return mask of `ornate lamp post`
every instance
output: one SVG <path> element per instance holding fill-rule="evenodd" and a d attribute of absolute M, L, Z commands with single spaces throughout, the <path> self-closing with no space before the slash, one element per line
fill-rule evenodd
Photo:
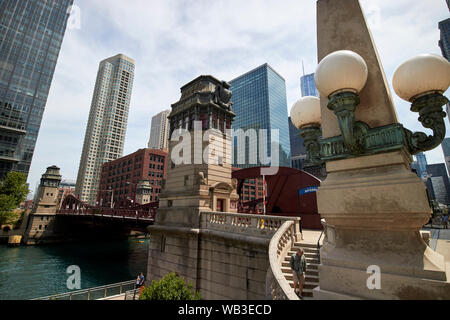
<path fill-rule="evenodd" d="M 321 134 L 320 123 L 320 115 L 316 115 L 320 107 L 319 99 L 312 97 L 302 99 L 296 103 L 291 111 L 291 117 L 294 125 L 303 130 L 301 134 L 305 141 L 305 146 L 308 151 L 308 163 L 319 163 L 323 160 L 331 160 L 379 153 L 396 148 L 406 147 L 411 155 L 431 150 L 440 145 L 445 137 L 445 120 L 446 114 L 442 109 L 449 101 L 443 94 L 448 88 L 450 84 L 450 63 L 445 59 L 439 56 L 430 54 L 424 54 L 409 60 L 400 66 L 395 73 L 393 83 L 396 93 L 403 99 L 412 103 L 411 111 L 420 113 L 419 120 L 425 128 L 432 129 L 433 135 L 429 136 L 421 132 L 414 133 L 398 124 L 394 124 L 377 128 L 372 128 L 364 122 L 355 120 L 355 112 L 360 102 L 359 94 L 366 84 L 368 73 L 367 65 L 363 58 L 355 52 L 344 50 L 331 53 L 321 61 L 316 71 L 315 79 L 316 85 L 321 95 L 328 98 L 328 109 L 334 112 L 337 118 L 342 136 L 335 138 L 318 141 Z M 391 138 L 390 143 L 385 143 L 385 137 Z"/>
<path fill-rule="evenodd" d="M 418 112 L 420 116 L 419 120 L 425 128 L 432 129 L 434 136 L 428 136 L 423 132 L 412 133 L 406 130 L 408 146 L 411 154 L 415 154 L 425 151 L 432 150 L 441 144 L 445 137 L 446 132 L 444 118 L 447 116 L 442 107 L 450 101 L 443 94 L 448 88 L 450 84 L 450 64 L 447 60 L 440 56 L 432 54 L 423 54 L 409 60 L 402 64 L 396 71 L 394 75 L 393 82 L 394 89 L 399 97 L 412 103 L 411 108 L 411 112 Z"/>
<path fill-rule="evenodd" d="M 307 151 L 307 161 L 305 166 L 313 166 L 322 164 L 320 157 L 320 148 L 319 139 L 322 135 L 321 126 L 320 99 L 316 97 L 304 97 L 297 102 L 292 108 L 290 113 L 292 122 L 300 131 L 300 136 L 304 139 L 304 143 Z"/>
<path fill-rule="evenodd" d="M 317 106 L 309 106 L 304 100 L 297 103 L 291 111 L 293 122 L 302 132 L 308 152 L 308 161 L 314 163 L 326 162 L 328 176 L 317 192 L 319 213 L 326 221 L 326 240 L 321 251 L 321 264 L 319 268 L 320 286 L 314 290 L 314 298 L 319 299 L 447 299 L 450 289 L 447 266 L 443 256 L 430 249 L 422 239 L 420 230 L 429 219 L 431 212 L 424 184 L 410 169 L 412 155 L 433 149 L 441 143 L 445 136 L 444 112 L 443 107 L 449 100 L 443 95 L 450 85 L 450 63 L 437 55 L 422 55 L 407 61 L 395 72 L 393 84 L 397 95 L 411 103 L 411 111 L 419 113 L 419 121 L 424 127 L 433 130 L 432 136 L 419 132 L 413 133 L 398 122 L 391 95 L 379 57 L 358 0 L 318 0 L 318 49 L 320 62 L 316 72 L 316 85 L 321 94 L 321 136 L 318 124 L 310 120 L 307 109 L 316 110 Z"/>

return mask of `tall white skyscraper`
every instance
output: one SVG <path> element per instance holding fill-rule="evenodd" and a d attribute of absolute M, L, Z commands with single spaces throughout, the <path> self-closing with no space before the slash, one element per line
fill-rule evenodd
<path fill-rule="evenodd" d="M 170 110 L 165 110 L 152 118 L 150 138 L 148 146 L 151 149 L 168 149 L 169 131 L 169 121 L 167 117 L 170 115 Z"/>
<path fill-rule="evenodd" d="M 134 60 L 124 55 L 120 54 L 100 62 L 89 118 L 87 126 L 76 186 L 76 194 L 81 200 L 92 204 L 96 201 L 100 177 L 101 168 L 104 163 L 117 159 L 123 156 L 124 143 L 125 139 L 129 109 L 134 77 L 135 64 Z"/>

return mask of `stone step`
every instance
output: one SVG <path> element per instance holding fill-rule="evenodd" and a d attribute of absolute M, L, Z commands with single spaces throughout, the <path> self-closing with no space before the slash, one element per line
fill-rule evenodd
<path fill-rule="evenodd" d="M 307 260 L 307 269 L 310 270 L 318 270 L 318 263 L 309 263 Z M 289 260 L 282 262 L 282 267 L 289 267 L 290 269 L 290 264 Z"/>
<path fill-rule="evenodd" d="M 307 275 L 316 276 L 318 277 L 319 274 L 318 269 L 314 269 L 308 268 L 306 273 Z M 289 267 L 283 267 L 281 270 L 283 274 L 291 274 L 292 272 L 291 268 Z"/>
<path fill-rule="evenodd" d="M 304 255 L 307 258 L 314 258 L 318 257 L 318 253 L 314 252 L 313 253 L 305 252 Z M 289 251 L 287 254 L 287 256 L 291 257 L 292 255 L 296 254 L 296 251 Z"/>
<path fill-rule="evenodd" d="M 319 264 L 319 261 L 317 257 L 313 258 L 306 257 L 306 261 L 309 266 L 310 263 L 315 264 Z M 288 255 L 286 258 L 285 256 L 284 262 L 290 262 L 290 258 Z"/>
<path fill-rule="evenodd" d="M 317 247 L 312 248 L 306 247 L 296 246 L 294 245 L 291 249 L 291 251 L 295 251 L 295 252 L 299 249 L 303 249 L 305 253 L 316 253 L 320 251 Z"/>
<path fill-rule="evenodd" d="M 306 282 L 304 285 L 303 295 L 306 296 L 305 293 L 307 290 L 311 292 L 311 297 L 312 295 L 312 289 L 313 289 L 319 286 L 319 285 L 318 281 L 317 283 Z M 289 283 L 292 289 L 294 288 L 294 284 L 295 283 L 291 282 Z"/>
<path fill-rule="evenodd" d="M 298 242 L 296 242 L 295 244 L 294 242 L 294 247 L 300 247 L 306 249 L 311 249 L 309 248 L 316 249 L 317 249 L 317 243 Z"/>
<path fill-rule="evenodd" d="M 305 281 L 306 283 L 317 284 L 317 286 L 319 282 L 319 278 L 320 277 L 316 276 L 309 275 L 307 273 Z M 285 275 L 286 280 L 294 282 L 293 281 L 293 275 L 288 273 L 283 273 L 284 277 Z"/>
<path fill-rule="evenodd" d="M 312 289 L 306 288 L 304 288 L 303 291 L 303 300 L 312 300 L 313 296 L 313 292 Z M 293 284 L 291 286 L 293 289 Z"/>

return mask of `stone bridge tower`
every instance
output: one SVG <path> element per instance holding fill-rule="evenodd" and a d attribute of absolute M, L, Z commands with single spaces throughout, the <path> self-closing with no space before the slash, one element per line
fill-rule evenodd
<path fill-rule="evenodd" d="M 236 192 L 237 182 L 232 179 L 231 138 L 231 125 L 235 115 L 232 110 L 230 85 L 211 76 L 200 76 L 181 88 L 181 99 L 172 106 L 172 111 L 169 117 L 171 140 L 169 146 L 169 157 L 166 180 L 160 195 L 160 206 L 157 212 L 155 225 L 148 227 L 151 237 L 147 280 L 159 279 L 169 272 L 176 272 L 194 285 L 195 289 L 200 287 L 200 282 L 201 222 L 201 212 L 236 212 L 238 197 Z"/>
<path fill-rule="evenodd" d="M 46 172 L 42 176 L 40 184 L 38 188 L 32 212 L 29 218 L 24 241 L 27 244 L 35 244 L 49 241 L 53 236 L 55 225 L 57 206 L 57 200 L 60 182 L 61 182 L 60 168 L 56 166 L 52 166 L 47 168 Z"/>
<path fill-rule="evenodd" d="M 198 227 L 199 213 L 203 211 L 236 212 L 238 197 L 236 190 L 236 182 L 232 180 L 231 125 L 235 115 L 232 110 L 230 84 L 220 81 L 211 76 L 200 76 L 181 88 L 181 97 L 180 101 L 172 105 L 172 111 L 168 118 L 170 122 L 170 132 L 169 157 L 166 182 L 160 195 L 160 206 L 157 216 L 157 223 L 167 225 L 171 224 Z"/>

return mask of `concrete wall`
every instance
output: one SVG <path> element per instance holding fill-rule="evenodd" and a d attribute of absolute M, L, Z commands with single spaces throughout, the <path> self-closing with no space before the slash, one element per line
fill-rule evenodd
<path fill-rule="evenodd" d="M 243 233 L 239 235 L 217 231 L 184 228 L 178 227 L 152 227 L 149 255 L 147 279 L 152 280 L 158 280 L 170 272 L 175 272 L 193 284 L 196 289 L 200 291 L 202 299 L 210 300 L 212 299 L 261 300 L 266 298 L 266 277 L 269 266 L 268 249 L 270 238 L 260 238 L 248 236 Z"/>

